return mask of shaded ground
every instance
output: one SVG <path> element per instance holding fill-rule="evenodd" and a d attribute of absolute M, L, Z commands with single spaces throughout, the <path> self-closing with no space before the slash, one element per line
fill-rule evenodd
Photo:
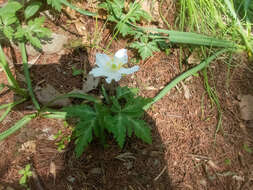
<path fill-rule="evenodd" d="M 218 61 L 212 64 L 209 71 L 211 84 L 216 86 L 216 91 L 219 98 L 223 114 L 222 127 L 215 137 L 217 121 L 217 110 L 208 97 L 206 93 L 201 75 L 192 77 L 183 82 L 190 93 L 190 97 L 186 96 L 181 84 L 153 106 L 147 113 L 145 118 L 152 128 L 153 145 L 147 145 L 134 138 L 129 140 L 121 151 L 114 141 L 110 140 L 108 148 L 102 148 L 95 140 L 80 159 L 76 159 L 73 152 L 73 142 L 69 143 L 63 152 L 58 152 L 56 143 L 59 139 L 55 140 L 51 137 L 61 130 L 64 137 L 71 133 L 71 126 L 66 125 L 63 121 L 39 118 L 34 120 L 21 130 L 0 143 L 0 189 L 9 186 L 15 189 L 22 189 L 18 183 L 20 176 L 17 172 L 30 162 L 44 189 L 57 189 L 120 190 L 132 190 L 209 189 L 222 189 L 226 190 L 253 189 L 253 160 L 250 152 L 252 148 L 253 130 L 252 121 L 244 121 L 240 119 L 239 102 L 239 95 L 249 94 L 253 95 L 253 64 L 247 62 L 246 55 L 235 55 L 232 64 L 237 66 L 232 68 L 228 83 L 227 71 L 228 67 Z M 88 49 L 88 56 L 80 49 L 76 51 L 65 49 L 64 53 L 49 55 L 42 55 L 36 64 L 30 68 L 34 86 L 49 83 L 61 92 L 67 92 L 75 88 L 80 88 L 82 81 L 82 76 L 73 77 L 71 68 L 72 64 L 88 70 L 93 66 L 95 53 L 94 49 Z M 159 52 L 145 62 L 140 63 L 141 69 L 134 75 L 125 77 L 119 84 L 140 88 L 140 96 L 153 97 L 179 73 L 179 49 L 173 49 L 169 56 Z M 0 132 L 4 131 L 25 114 L 33 111 L 29 102 L 19 109 L 12 111 L 8 117 L 0 124 Z M 12 101 L 13 95 L 10 91 L 0 95 L 0 104 Z M 112 44 L 112 52 L 124 47 L 126 41 Z M 30 183 L 33 189 L 40 189 L 33 179 Z M 0 71 L 0 83 L 6 80 Z M 108 38 L 106 31 L 102 43 Z M 20 57 L 16 54 L 19 63 Z M 89 21 L 91 25 L 95 21 Z M 130 57 L 134 56 L 130 52 Z"/>

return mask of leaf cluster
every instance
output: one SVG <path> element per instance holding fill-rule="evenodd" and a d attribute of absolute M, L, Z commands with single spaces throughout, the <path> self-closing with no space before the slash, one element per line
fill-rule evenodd
<path fill-rule="evenodd" d="M 25 168 L 19 171 L 19 174 L 22 175 L 22 176 L 19 181 L 19 184 L 25 186 L 26 186 L 26 185 L 28 178 L 32 176 L 32 171 L 30 170 L 31 168 L 30 164 L 27 164 Z"/>
<path fill-rule="evenodd" d="M 62 108 L 67 113 L 67 117 L 73 118 L 78 118 L 78 122 L 75 127 L 74 132 L 74 136 L 76 139 L 75 143 L 76 145 L 75 151 L 77 156 L 80 157 L 85 149 L 92 141 L 94 136 L 100 139 L 101 143 L 105 144 L 106 138 L 106 134 L 111 133 L 114 137 L 120 147 L 123 148 L 125 142 L 127 137 L 132 137 L 133 134 L 145 142 L 151 144 L 152 140 L 151 139 L 150 128 L 142 118 L 144 114 L 143 107 L 147 104 L 151 102 L 151 99 L 144 98 L 140 96 L 136 96 L 132 89 L 125 87 L 118 87 L 115 96 L 108 96 L 104 90 L 105 103 L 97 103 L 92 106 L 86 105 L 78 105 Z"/>
<path fill-rule="evenodd" d="M 40 1 L 35 1 L 29 2 L 26 6 L 22 4 L 17 1 L 9 1 L 4 7 L 0 8 L 0 30 L 1 34 L 0 34 L 2 39 L 7 39 L 14 42 L 28 42 L 36 48 L 41 49 L 41 42 L 40 40 L 44 38 L 48 38 L 51 34 L 50 30 L 43 26 L 45 19 L 46 18 L 42 17 L 31 19 L 37 12 L 42 4 Z"/>
<path fill-rule="evenodd" d="M 144 19 L 150 21 L 152 18 L 147 12 L 141 9 L 141 6 L 139 2 L 135 1 L 130 3 L 128 7 L 129 8 L 125 8 L 125 0 L 116 0 L 110 1 L 112 0 L 105 0 L 107 1 L 102 3 L 98 6 L 108 11 L 109 15 L 108 14 L 108 19 L 109 21 L 117 23 L 115 28 L 124 36 L 131 34 L 130 35 L 136 34 L 135 33 L 131 26 L 131 23 L 135 24 L 142 19 Z M 125 10 L 129 9 L 128 10 L 128 11 Z"/>
<path fill-rule="evenodd" d="M 145 11 L 142 9 L 141 5 L 138 1 L 130 2 L 130 3 L 126 8 L 125 4 L 125 0 L 108 0 L 100 4 L 100 8 L 107 10 L 108 14 L 108 20 L 117 24 L 116 25 L 115 27 L 116 33 L 118 32 L 124 37 L 128 35 L 130 35 L 134 37 L 135 41 L 131 44 L 130 45 L 131 48 L 137 49 L 142 59 L 145 59 L 153 55 L 153 52 L 158 51 L 159 51 L 159 49 L 157 41 L 151 38 L 147 34 L 142 31 L 140 31 L 135 27 L 141 19 L 148 20 L 146 21 L 151 21 L 152 17 Z"/>

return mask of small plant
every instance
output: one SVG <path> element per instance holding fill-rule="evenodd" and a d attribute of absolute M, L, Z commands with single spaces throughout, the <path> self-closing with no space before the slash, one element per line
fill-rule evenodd
<path fill-rule="evenodd" d="M 28 190 L 30 190 L 30 188 L 28 188 L 28 183 L 27 185 L 28 180 L 32 175 L 31 167 L 30 164 L 27 164 L 25 168 L 19 171 L 19 174 L 22 175 L 22 176 L 19 181 L 19 184 L 24 187 Z"/>
<path fill-rule="evenodd" d="M 54 139 L 58 140 L 55 144 L 57 145 L 57 149 L 60 153 L 66 146 L 66 143 L 69 143 L 71 140 L 71 135 L 67 135 L 65 136 L 63 135 L 61 130 L 59 130 L 55 136 L 54 134 Z"/>
<path fill-rule="evenodd" d="M 63 111 L 67 113 L 67 118 L 78 118 L 79 121 L 74 129 L 73 133 L 76 140 L 76 146 L 75 151 L 77 156 L 80 157 L 85 149 L 92 141 L 94 136 L 100 139 L 100 141 L 104 146 L 106 143 L 106 134 L 112 133 L 118 144 L 122 149 L 126 140 L 126 137 L 130 137 L 134 134 L 145 142 L 151 144 L 152 140 L 151 139 L 150 128 L 143 119 L 144 112 L 143 107 L 152 100 L 135 95 L 130 88 L 126 87 L 117 87 L 115 96 L 108 96 L 103 88 L 104 99 L 105 97 L 104 103 L 98 103 L 91 105 L 77 105 L 63 108 Z"/>

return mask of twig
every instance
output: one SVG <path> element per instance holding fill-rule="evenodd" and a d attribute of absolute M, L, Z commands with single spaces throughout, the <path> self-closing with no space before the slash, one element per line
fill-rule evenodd
<path fill-rule="evenodd" d="M 165 166 L 160 173 L 154 180 L 155 181 L 157 181 L 165 171 L 167 168 L 167 166 Z"/>

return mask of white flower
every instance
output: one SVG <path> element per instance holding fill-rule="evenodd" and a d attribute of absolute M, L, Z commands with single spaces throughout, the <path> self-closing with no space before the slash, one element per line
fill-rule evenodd
<path fill-rule="evenodd" d="M 128 58 L 127 51 L 126 49 L 120 49 L 115 53 L 114 58 L 111 59 L 108 55 L 99 53 L 96 54 L 96 64 L 98 67 L 92 69 L 89 74 L 91 74 L 95 77 L 103 76 L 107 77 L 106 80 L 107 83 L 111 83 L 112 80 L 119 81 L 121 78 L 122 74 L 131 74 L 139 70 L 139 66 L 135 66 L 130 68 L 127 68 L 121 67 L 128 62 Z"/>

